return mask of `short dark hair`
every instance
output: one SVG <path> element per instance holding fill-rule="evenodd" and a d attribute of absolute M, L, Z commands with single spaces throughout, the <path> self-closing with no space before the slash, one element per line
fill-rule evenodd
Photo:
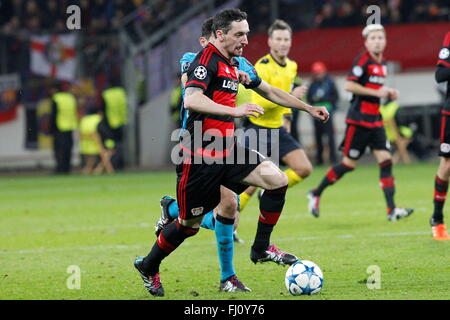
<path fill-rule="evenodd" d="M 271 37 L 274 31 L 277 30 L 288 30 L 292 36 L 292 29 L 289 25 L 288 23 L 283 20 L 279 19 L 276 19 L 270 27 L 269 26 L 268 33 L 269 37 Z"/>
<path fill-rule="evenodd" d="M 212 32 L 214 17 L 210 17 L 204 21 L 202 25 L 201 33 L 201 37 L 209 38 Z"/>
<path fill-rule="evenodd" d="M 212 31 L 215 35 L 216 30 L 222 30 L 226 35 L 231 28 L 231 25 L 233 21 L 239 22 L 247 19 L 247 14 L 239 9 L 235 8 L 236 9 L 227 9 L 223 10 L 217 14 L 213 17 L 214 23 L 213 21 Z"/>

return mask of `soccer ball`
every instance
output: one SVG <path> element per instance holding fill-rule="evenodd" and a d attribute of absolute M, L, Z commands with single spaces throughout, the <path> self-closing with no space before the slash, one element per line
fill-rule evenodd
<path fill-rule="evenodd" d="M 313 262 L 306 260 L 301 260 L 303 261 L 298 261 L 289 267 L 286 273 L 285 278 L 285 284 L 287 289 L 291 294 L 295 296 L 302 295 L 312 295 L 316 294 L 320 292 L 323 285 L 323 274 L 320 268 Z"/>

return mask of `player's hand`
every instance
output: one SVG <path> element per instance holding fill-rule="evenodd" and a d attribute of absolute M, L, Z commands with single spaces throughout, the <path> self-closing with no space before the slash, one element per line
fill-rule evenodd
<path fill-rule="evenodd" d="M 326 123 L 328 120 L 330 116 L 330 115 L 326 107 L 320 106 L 313 106 L 315 107 L 311 107 L 308 111 L 312 117 L 319 120 L 324 123 Z"/>
<path fill-rule="evenodd" d="M 251 116 L 257 117 L 260 115 L 264 114 L 264 109 L 258 105 L 250 103 L 245 103 L 235 108 L 233 108 L 233 117 L 240 118 L 238 117 Z"/>
<path fill-rule="evenodd" d="M 377 97 L 382 98 L 388 98 L 392 89 L 388 87 L 383 86 L 377 90 L 376 89 Z"/>
<path fill-rule="evenodd" d="M 251 82 L 250 77 L 248 73 L 240 70 L 238 70 L 239 83 L 244 84 L 248 85 Z"/>
<path fill-rule="evenodd" d="M 292 96 L 293 94 L 296 98 L 301 99 L 303 98 L 308 90 L 308 87 L 306 85 L 302 85 L 297 87 L 292 90 Z"/>
<path fill-rule="evenodd" d="M 389 89 L 389 93 L 388 98 L 393 101 L 397 100 L 399 96 L 399 91 L 395 89 Z"/>

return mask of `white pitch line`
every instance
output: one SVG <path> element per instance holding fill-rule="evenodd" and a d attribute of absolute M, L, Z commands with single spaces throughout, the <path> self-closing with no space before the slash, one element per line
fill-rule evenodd
<path fill-rule="evenodd" d="M 148 248 L 148 244 L 143 245 L 100 245 L 92 246 L 74 247 L 52 248 L 27 249 L 11 251 L 0 250 L 0 255 L 17 254 L 39 254 L 53 252 L 78 251 L 91 251 L 114 250 L 124 250 Z M 276 242 L 299 241 L 314 241 L 316 240 L 321 241 L 329 239 L 349 239 L 363 237 L 395 237 L 421 235 L 430 235 L 431 240 L 431 231 L 418 231 L 416 232 L 403 232 L 381 233 L 355 235 L 349 234 L 330 236 L 332 237 L 314 236 L 297 237 L 287 238 L 277 238 Z M 188 242 L 183 244 L 183 246 L 201 246 L 207 244 L 213 244 L 215 242 L 207 241 Z"/>

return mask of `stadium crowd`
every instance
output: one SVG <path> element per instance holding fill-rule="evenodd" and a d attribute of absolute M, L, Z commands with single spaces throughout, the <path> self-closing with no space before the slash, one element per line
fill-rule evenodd
<path fill-rule="evenodd" d="M 361 25 L 366 21 L 367 15 L 367 7 L 371 5 L 376 5 L 380 7 L 381 21 L 382 25 L 397 23 L 448 21 L 450 4 L 449 0 L 373 0 L 323 0 L 311 1 L 303 0 L 299 1 L 293 0 L 279 0 L 278 5 L 279 15 L 283 17 L 295 30 L 316 28 L 347 27 Z M 252 29 L 258 32 L 263 32 L 267 26 L 267 21 L 270 20 L 274 10 L 271 6 L 269 1 L 248 0 L 242 3 L 242 8 L 248 12 L 251 12 L 249 19 Z"/>
<path fill-rule="evenodd" d="M 51 0 L 47 1 L 37 0 L 10 0 L 8 1 L 0 1 L 0 9 L 2 13 L 0 16 L 0 28 L 5 32 L 10 32 L 16 30 L 25 29 L 32 32 L 39 32 L 46 31 L 59 32 L 66 31 L 65 17 L 67 16 L 66 8 L 71 5 L 78 5 L 82 13 L 81 17 L 82 31 L 89 34 L 102 34 L 115 32 L 119 25 L 122 18 L 135 12 L 134 21 L 145 25 L 147 30 L 160 26 L 165 21 L 169 20 L 182 12 L 192 5 L 198 2 L 197 0 L 180 0 L 174 1 L 154 0 L 150 1 L 138 0 L 127 1 L 125 0 L 96 0 L 92 1 L 86 0 Z"/>

